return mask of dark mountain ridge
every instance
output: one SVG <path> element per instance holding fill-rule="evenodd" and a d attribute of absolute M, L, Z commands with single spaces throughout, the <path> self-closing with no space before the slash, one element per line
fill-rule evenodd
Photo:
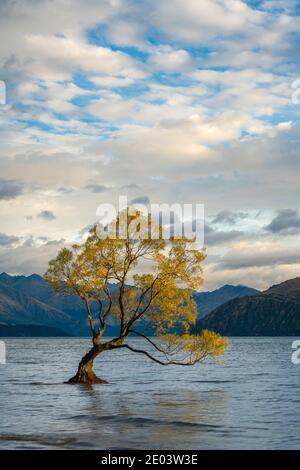
<path fill-rule="evenodd" d="M 71 334 L 80 336 L 90 335 L 88 322 L 85 307 L 81 299 L 75 296 L 60 296 L 55 293 L 52 288 L 41 276 L 34 274 L 27 276 L 11 276 L 3 272 L 0 276 L 0 322 L 17 324 L 44 325 L 50 327 L 60 328 Z M 194 298 L 198 306 L 199 316 L 201 318 L 218 306 L 230 299 L 238 297 L 246 294 L 252 295 L 258 292 L 256 290 L 243 286 L 233 286 L 227 285 L 211 292 L 194 293 Z M 112 324 L 107 330 L 107 334 L 110 335 L 117 333 L 117 328 Z M 112 284 L 111 289 L 115 288 Z"/>
<path fill-rule="evenodd" d="M 234 285 L 226 285 L 210 292 L 211 291 L 197 293 L 193 296 L 197 304 L 198 310 L 198 319 L 204 318 L 208 313 L 212 311 L 219 306 L 230 300 L 239 297 L 246 296 L 251 296 L 256 294 L 260 291 L 241 285 L 232 286 Z"/>
<path fill-rule="evenodd" d="M 0 337 L 69 337 L 70 335 L 61 329 L 44 325 L 19 324 L 17 325 L 4 325 L 0 324 Z"/>
<path fill-rule="evenodd" d="M 25 292 L 20 289 L 12 287 L 12 284 L 6 285 L 0 278 L 0 318 L 2 322 L 24 323 L 43 324 L 51 326 L 61 326 L 70 320 L 70 316 L 67 314 L 29 295 L 25 294 Z"/>
<path fill-rule="evenodd" d="M 272 286 L 265 291 L 252 296 L 246 296 L 228 301 L 211 312 L 204 318 L 199 320 L 195 328 L 195 333 L 205 329 L 216 331 L 223 335 L 232 336 L 296 336 L 300 335 L 300 277 Z"/>

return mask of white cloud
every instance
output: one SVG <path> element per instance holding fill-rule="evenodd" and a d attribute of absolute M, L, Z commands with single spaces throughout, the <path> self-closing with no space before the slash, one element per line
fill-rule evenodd
<path fill-rule="evenodd" d="M 154 4 L 153 21 L 167 36 L 187 42 L 197 43 L 206 42 L 213 37 L 224 34 L 231 35 L 242 32 L 257 25 L 261 25 L 264 21 L 265 13 L 252 9 L 240 0 L 226 0 L 222 1 L 214 0 L 182 0 L 173 0 L 171 9 L 168 3 L 155 0 Z"/>
<path fill-rule="evenodd" d="M 115 76 L 102 76 L 97 75 L 90 78 L 92 82 L 100 87 L 106 88 L 123 87 L 129 86 L 133 84 L 134 82 L 134 78 Z"/>
<path fill-rule="evenodd" d="M 134 59 L 119 51 L 114 51 L 107 47 L 94 46 L 83 42 L 83 41 L 60 37 L 30 34 L 25 36 L 25 46 L 24 48 L 28 55 L 32 54 L 34 58 L 28 63 L 24 62 L 23 68 L 29 73 L 33 73 L 36 78 L 50 80 L 63 80 L 71 77 L 76 70 L 82 70 L 88 73 L 97 73 L 135 78 L 141 78 L 145 77 L 145 73 L 139 66 Z"/>
<path fill-rule="evenodd" d="M 189 70 L 193 68 L 193 60 L 187 51 L 181 49 L 177 50 L 173 50 L 168 47 L 163 47 L 155 51 L 151 57 L 149 62 L 149 66 L 155 70 L 167 72 L 183 72 Z"/>

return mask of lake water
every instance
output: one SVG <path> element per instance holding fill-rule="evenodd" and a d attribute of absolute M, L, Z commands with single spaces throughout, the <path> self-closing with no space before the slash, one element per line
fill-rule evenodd
<path fill-rule="evenodd" d="M 97 359 L 95 369 L 99 376 L 110 381 L 109 385 L 84 386 L 63 384 L 75 371 L 78 361 L 89 346 L 89 340 L 84 338 L 11 339 L 6 339 L 7 353 L 7 365 L 0 367 L 0 449 L 235 449 L 300 449 L 300 430 L 299 426 L 300 406 L 300 367 L 291 363 L 291 348 L 292 338 L 232 338 L 230 347 L 223 359 L 223 364 L 214 363 L 200 364 L 190 368 L 182 367 L 163 367 L 153 363 L 145 357 L 127 351 L 106 353 Z"/>

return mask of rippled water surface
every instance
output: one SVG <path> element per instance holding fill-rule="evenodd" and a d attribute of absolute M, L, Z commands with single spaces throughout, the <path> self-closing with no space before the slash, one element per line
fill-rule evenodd
<path fill-rule="evenodd" d="M 300 367 L 291 364 L 291 348 L 292 338 L 234 338 L 222 364 L 210 363 L 197 365 L 193 367 L 162 367 L 151 362 L 145 357 L 125 351 L 108 353 L 98 358 L 95 369 L 99 376 L 110 381 L 109 385 L 84 386 L 63 384 L 75 371 L 77 363 L 89 346 L 89 340 L 80 338 L 18 339 L 6 339 L 7 353 L 7 366 L 0 366 L 0 448 L 11 449 L 227 449 L 300 449 L 300 430 L 299 426 L 300 406 Z"/>

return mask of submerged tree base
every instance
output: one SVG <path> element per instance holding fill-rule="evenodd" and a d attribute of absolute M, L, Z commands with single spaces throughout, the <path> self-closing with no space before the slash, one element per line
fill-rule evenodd
<path fill-rule="evenodd" d="M 77 372 L 77 374 L 66 382 L 64 383 L 71 384 L 84 384 L 88 385 L 97 384 L 107 384 L 109 383 L 105 380 L 98 377 L 93 373 L 94 374 L 78 374 Z"/>

